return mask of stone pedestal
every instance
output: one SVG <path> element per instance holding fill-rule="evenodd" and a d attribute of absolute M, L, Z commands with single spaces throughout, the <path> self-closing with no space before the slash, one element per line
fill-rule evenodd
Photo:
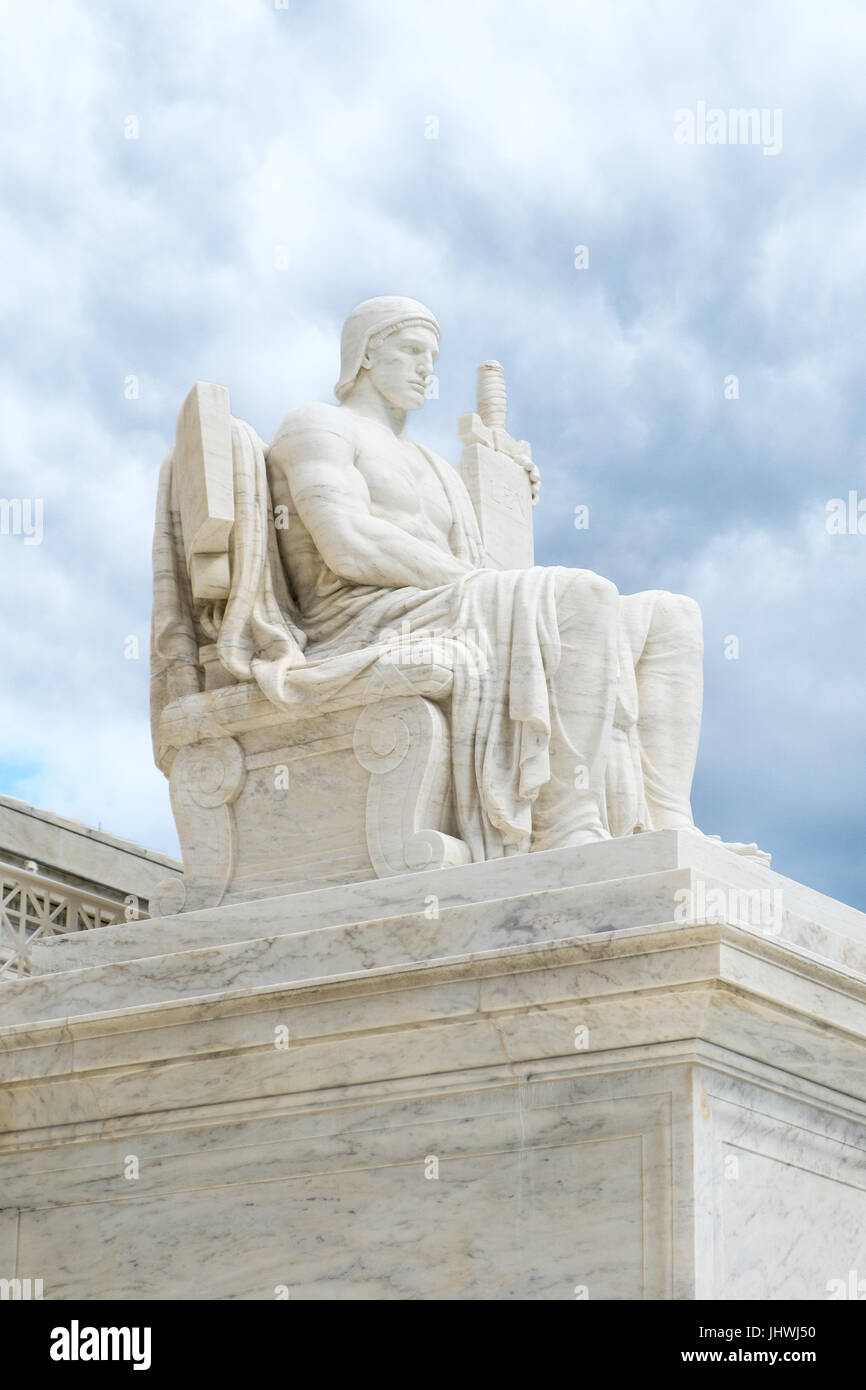
<path fill-rule="evenodd" d="M 51 939 L 33 953 L 37 974 L 0 990 L 3 1137 L 0 1141 L 0 1277 L 42 1278 L 45 1298 L 575 1299 L 825 1299 L 866 1273 L 866 917 L 695 835 L 669 830 L 591 846 L 329 888 Z"/>

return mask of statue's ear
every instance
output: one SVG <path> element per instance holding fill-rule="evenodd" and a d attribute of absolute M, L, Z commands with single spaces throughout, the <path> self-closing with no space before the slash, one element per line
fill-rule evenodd
<path fill-rule="evenodd" d="M 369 369 L 372 365 L 372 356 L 369 348 L 367 348 L 364 353 L 360 369 Z"/>

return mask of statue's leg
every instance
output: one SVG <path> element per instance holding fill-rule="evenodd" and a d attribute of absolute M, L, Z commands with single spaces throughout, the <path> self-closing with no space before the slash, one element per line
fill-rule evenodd
<path fill-rule="evenodd" d="M 618 667 L 618 591 L 613 584 L 589 571 L 561 569 L 556 576 L 556 604 L 561 652 L 560 663 L 549 684 L 551 731 L 549 750 L 551 773 L 549 782 L 541 788 L 533 809 L 532 852 L 582 844 L 609 837 L 602 811 L 605 772 L 616 698 Z"/>
<path fill-rule="evenodd" d="M 701 613 L 695 600 L 660 590 L 621 597 L 621 621 L 634 664 L 637 694 L 637 731 L 650 829 L 693 826 L 690 798 L 700 731 L 703 686 L 702 665 L 703 650 Z"/>

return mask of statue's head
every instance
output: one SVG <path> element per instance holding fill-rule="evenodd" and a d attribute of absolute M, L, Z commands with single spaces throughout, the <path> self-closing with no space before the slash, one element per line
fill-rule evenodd
<path fill-rule="evenodd" d="M 421 303 L 413 299 L 397 296 L 382 296 L 362 302 L 350 313 L 344 325 L 341 343 L 341 375 L 334 392 L 341 402 L 348 400 L 363 381 L 369 381 L 370 385 L 394 407 L 404 410 L 416 409 L 423 405 L 426 386 L 431 376 L 438 353 L 440 330 L 434 315 Z"/>

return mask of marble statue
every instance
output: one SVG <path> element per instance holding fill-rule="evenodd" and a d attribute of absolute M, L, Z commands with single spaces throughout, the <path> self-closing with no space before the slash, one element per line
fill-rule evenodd
<path fill-rule="evenodd" d="M 407 436 L 408 413 L 423 406 L 439 350 L 440 328 L 431 311 L 413 299 L 385 296 L 357 305 L 343 327 L 337 403 L 305 405 L 286 416 L 268 448 L 247 423 L 231 418 L 226 389 L 199 382 L 180 412 L 177 442 L 162 470 L 154 545 L 153 724 L 156 761 L 169 775 L 188 879 L 184 902 L 173 883 L 163 911 L 452 863 L 477 862 L 667 828 L 695 829 L 689 799 L 700 730 L 702 691 L 701 617 L 695 600 L 659 590 L 625 596 L 593 571 L 532 564 L 531 515 L 540 480 L 528 445 L 506 433 L 504 375 L 495 362 L 480 368 L 478 411 L 460 422 L 465 451 L 459 470 Z"/>

